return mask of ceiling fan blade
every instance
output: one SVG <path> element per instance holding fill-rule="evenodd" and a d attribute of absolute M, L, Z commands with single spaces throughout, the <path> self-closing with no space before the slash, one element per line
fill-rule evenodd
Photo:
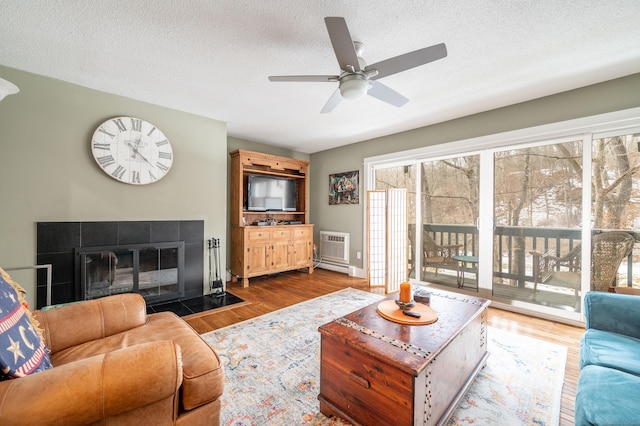
<path fill-rule="evenodd" d="M 375 80 L 416 67 L 420 66 L 433 61 L 447 57 L 447 50 L 444 42 L 436 45 L 414 51 L 391 58 L 369 65 L 365 68 L 365 72 L 375 68 L 378 72 L 377 75 L 370 77 L 370 80 Z"/>
<path fill-rule="evenodd" d="M 296 76 L 269 76 L 268 79 L 275 82 L 335 82 L 339 80 L 339 76 L 331 75 L 300 75 Z"/>
<path fill-rule="evenodd" d="M 390 88 L 382 83 L 375 81 L 370 80 L 369 82 L 371 86 L 367 93 L 369 95 L 397 107 L 400 107 L 406 104 L 409 100 L 394 90 Z"/>
<path fill-rule="evenodd" d="M 341 102 L 342 98 L 341 94 L 339 89 L 336 89 L 324 106 L 321 111 L 321 113 L 328 113 L 334 110 L 337 105 Z"/>
<path fill-rule="evenodd" d="M 326 17 L 325 21 L 332 45 L 338 61 L 341 70 L 350 71 L 350 67 L 353 67 L 353 71 L 360 71 L 360 67 L 354 44 L 345 21 L 343 17 Z"/>

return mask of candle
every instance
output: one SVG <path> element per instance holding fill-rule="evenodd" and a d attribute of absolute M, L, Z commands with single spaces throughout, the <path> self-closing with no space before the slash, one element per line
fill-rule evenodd
<path fill-rule="evenodd" d="M 399 301 L 404 303 L 408 303 L 411 302 L 412 298 L 411 291 L 411 287 L 410 283 L 406 282 L 404 282 L 400 284 L 400 292 Z"/>

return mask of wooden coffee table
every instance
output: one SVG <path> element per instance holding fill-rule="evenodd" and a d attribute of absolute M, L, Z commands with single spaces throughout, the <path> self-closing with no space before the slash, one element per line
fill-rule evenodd
<path fill-rule="evenodd" d="M 438 314 L 438 321 L 428 325 L 403 325 L 385 319 L 376 312 L 378 302 L 321 326 L 321 356 L 320 411 L 326 415 L 336 415 L 356 425 L 438 425 L 446 423 L 489 356 L 487 349 L 486 311 L 490 302 L 485 299 L 437 290 L 432 291 L 430 305 Z M 396 294 L 389 298 L 398 298 Z"/>

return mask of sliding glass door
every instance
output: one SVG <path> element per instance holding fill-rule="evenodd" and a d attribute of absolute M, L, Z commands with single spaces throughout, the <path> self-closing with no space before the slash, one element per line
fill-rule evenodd
<path fill-rule="evenodd" d="M 465 288 L 474 291 L 478 291 L 478 268 L 479 260 L 477 220 L 479 213 L 479 183 L 480 159 L 479 155 L 466 155 L 421 162 L 421 220 L 418 225 L 420 242 L 421 280 L 439 284 L 449 287 Z"/>
<path fill-rule="evenodd" d="M 607 291 L 612 286 L 640 287 L 640 272 L 634 270 L 634 250 L 640 234 L 640 161 L 640 109 L 627 123 L 607 116 L 610 121 L 598 124 L 570 123 L 563 129 L 556 125 L 523 131 L 527 136 L 508 134 L 489 136 L 401 153 L 402 162 L 391 155 L 365 160 L 372 189 L 407 188 L 409 194 L 408 221 L 409 258 L 407 268 L 409 276 L 415 283 L 424 283 L 492 299 L 497 306 L 575 321 L 582 321 L 582 299 L 589 290 Z"/>
<path fill-rule="evenodd" d="M 580 287 L 582 200 L 582 139 L 577 140 L 555 141 L 514 149 L 502 150 L 494 153 L 494 212 L 492 293 L 494 297 L 510 301 L 528 302 L 565 310 L 576 311 L 580 309 Z"/>
<path fill-rule="evenodd" d="M 408 192 L 407 216 L 408 230 L 408 260 L 407 271 L 408 277 L 452 287 L 460 287 L 474 291 L 478 291 L 478 269 L 479 255 L 476 222 L 478 215 L 479 189 L 479 156 L 474 154 L 465 156 L 384 167 L 375 170 L 375 189 L 406 188 Z"/>
<path fill-rule="evenodd" d="M 634 269 L 633 249 L 640 235 L 636 230 L 640 227 L 640 145 L 640 128 L 635 132 L 615 133 L 595 135 L 592 145 L 592 192 L 591 221 L 593 232 L 590 285 L 589 289 L 605 291 L 611 286 L 632 287 L 640 288 L 640 275 Z"/>

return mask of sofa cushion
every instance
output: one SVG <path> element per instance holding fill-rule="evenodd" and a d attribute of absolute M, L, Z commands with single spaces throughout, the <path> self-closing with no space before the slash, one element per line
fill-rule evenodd
<path fill-rule="evenodd" d="M 636 296 L 625 294 L 619 294 L 606 292 L 590 291 L 585 295 L 584 304 L 584 313 L 586 321 L 585 325 L 588 330 L 592 328 L 604 331 L 608 331 L 630 336 L 640 338 L 640 327 L 637 326 L 640 322 L 640 311 L 639 307 L 640 299 Z"/>
<path fill-rule="evenodd" d="M 189 410 L 214 400 L 222 395 L 224 383 L 224 372 L 222 364 L 216 353 L 186 322 L 170 311 L 148 315 L 146 324 L 129 330 L 62 350 L 51 355 L 51 359 L 54 366 L 65 364 L 92 356 L 110 352 L 114 350 L 152 341 L 165 340 L 172 340 L 182 348 L 183 376 L 181 402 L 184 409 Z"/>
<path fill-rule="evenodd" d="M 0 376 L 15 378 L 24 376 L 51 368 L 48 352 L 37 330 L 26 307 L 21 302 L 22 298 L 17 289 L 7 280 L 8 276 L 5 271 L 0 270 Z"/>
<path fill-rule="evenodd" d="M 640 421 L 638 417 L 637 403 L 640 399 L 640 377 L 620 371 L 596 365 L 586 365 L 580 373 L 575 403 L 575 426 L 596 425 L 637 425 Z"/>
<path fill-rule="evenodd" d="M 640 339 L 615 333 L 593 329 L 589 329 L 582 335 L 580 346 L 580 367 L 582 368 L 587 365 L 597 365 L 617 369 L 632 374 L 640 376 Z"/>

